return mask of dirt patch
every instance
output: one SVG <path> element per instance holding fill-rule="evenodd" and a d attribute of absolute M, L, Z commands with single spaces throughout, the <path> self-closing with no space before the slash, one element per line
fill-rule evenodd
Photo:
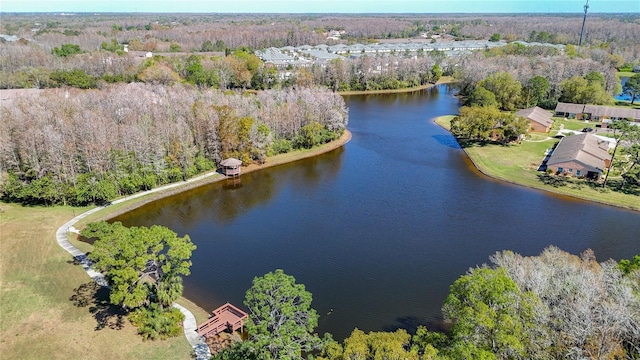
<path fill-rule="evenodd" d="M 206 343 L 209 347 L 212 355 L 214 355 L 226 348 L 233 345 L 235 343 L 241 341 L 241 336 L 236 332 L 231 333 L 223 332 L 211 337 L 206 339 Z"/>

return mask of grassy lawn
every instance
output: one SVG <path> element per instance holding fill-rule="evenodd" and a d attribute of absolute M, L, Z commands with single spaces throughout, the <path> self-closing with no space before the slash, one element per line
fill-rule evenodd
<path fill-rule="evenodd" d="M 488 176 L 516 184 L 592 201 L 623 207 L 640 211 L 640 196 L 614 191 L 608 189 L 604 190 L 599 186 L 592 186 L 584 180 L 559 177 L 546 177 L 544 182 L 540 177 L 543 173 L 536 170 L 544 158 L 546 149 L 550 149 L 558 139 L 548 139 L 542 134 L 533 134 L 534 136 L 520 144 L 514 144 L 505 146 L 494 144 L 481 145 L 473 144 L 463 147 L 473 163 L 480 171 Z M 435 122 L 447 129 L 453 116 L 436 118 Z"/>
<path fill-rule="evenodd" d="M 93 298 L 96 294 L 95 290 L 88 291 L 83 298 L 87 300 L 86 305 L 70 299 L 83 284 L 91 284 L 90 279 L 82 268 L 73 264 L 71 256 L 59 247 L 55 239 L 55 232 L 60 225 L 89 208 L 53 207 L 25 207 L 20 205 L 0 203 L 0 280 L 0 303 L 2 315 L 0 319 L 0 353 L 3 359 L 90 359 L 97 358 L 120 359 L 190 359 L 192 350 L 183 336 L 164 341 L 143 341 L 136 333 L 136 329 L 125 319 L 119 319 L 111 307 L 106 305 L 103 291 L 98 293 L 98 301 Z M 182 299 L 181 304 L 195 310 L 196 306 Z M 201 310 L 195 312 L 200 320 L 207 317 Z"/>
<path fill-rule="evenodd" d="M 630 71 L 628 72 L 616 72 L 616 75 L 619 77 L 631 77 L 638 73 L 630 72 Z"/>
<path fill-rule="evenodd" d="M 562 128 L 569 130 L 574 130 L 579 131 L 585 128 L 593 128 L 595 129 L 598 122 L 594 122 L 574 119 L 566 119 L 559 117 L 553 117 L 554 123 L 552 129 L 556 131 L 560 129 L 562 124 L 564 127 Z"/>

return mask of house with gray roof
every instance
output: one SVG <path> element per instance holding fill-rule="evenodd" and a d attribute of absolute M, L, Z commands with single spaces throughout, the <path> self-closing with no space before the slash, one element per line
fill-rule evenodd
<path fill-rule="evenodd" d="M 302 52 L 304 55 L 309 57 L 318 62 L 322 64 L 335 59 L 344 59 L 344 57 L 343 56 L 332 53 L 329 52 L 325 50 L 320 50 L 313 49 Z"/>
<path fill-rule="evenodd" d="M 640 121 L 640 109 L 627 108 L 619 107 L 614 107 L 595 105 L 585 105 L 583 112 L 589 120 L 601 121 L 605 119 L 616 120 L 631 119 L 634 121 Z"/>
<path fill-rule="evenodd" d="M 571 119 L 573 118 L 582 119 L 583 109 L 584 111 L 584 104 L 580 104 L 564 103 L 560 102 L 556 105 L 555 112 L 556 116 L 564 117 Z"/>
<path fill-rule="evenodd" d="M 571 176 L 594 178 L 599 178 L 604 169 L 608 168 L 611 157 L 608 152 L 609 142 L 600 139 L 595 135 L 587 133 L 583 133 L 562 138 L 553 151 L 546 163 L 547 167 L 556 173 Z"/>
<path fill-rule="evenodd" d="M 627 108 L 623 107 L 616 107 L 597 105 L 589 105 L 579 104 L 563 103 L 559 102 L 557 105 L 555 110 L 556 116 L 560 116 L 568 118 L 585 119 L 587 120 L 602 121 L 606 119 L 611 120 L 615 120 L 630 119 L 636 122 L 640 122 L 640 109 Z"/>

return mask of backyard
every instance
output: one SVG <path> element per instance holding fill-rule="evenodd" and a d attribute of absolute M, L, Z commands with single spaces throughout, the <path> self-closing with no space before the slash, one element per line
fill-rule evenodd
<path fill-rule="evenodd" d="M 615 191 L 610 188 L 603 189 L 601 184 L 579 179 L 550 175 L 537 170 L 545 157 L 545 152 L 553 147 L 559 141 L 551 136 L 557 131 L 553 130 L 550 135 L 535 133 L 521 143 L 505 145 L 487 143 L 483 144 L 474 143 L 464 144 L 463 147 L 470 159 L 479 171 L 488 176 L 516 184 L 601 203 L 624 207 L 629 209 L 640 210 L 640 197 L 636 194 L 630 194 L 619 191 Z M 587 126 L 584 121 L 556 119 L 555 130 L 558 123 L 565 124 L 566 129 L 579 130 Z M 445 116 L 435 119 L 436 123 L 448 130 L 450 122 L 454 116 Z M 610 184 L 614 184 L 617 179 L 610 177 Z"/>

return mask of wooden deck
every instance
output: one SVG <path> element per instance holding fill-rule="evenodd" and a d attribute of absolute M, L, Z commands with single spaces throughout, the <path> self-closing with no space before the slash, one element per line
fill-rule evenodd
<path fill-rule="evenodd" d="M 223 331 L 228 330 L 235 331 L 242 328 L 245 319 L 248 318 L 248 314 L 229 303 L 226 304 L 214 310 L 210 319 L 198 327 L 197 331 L 199 336 L 208 337 L 213 336 Z"/>

